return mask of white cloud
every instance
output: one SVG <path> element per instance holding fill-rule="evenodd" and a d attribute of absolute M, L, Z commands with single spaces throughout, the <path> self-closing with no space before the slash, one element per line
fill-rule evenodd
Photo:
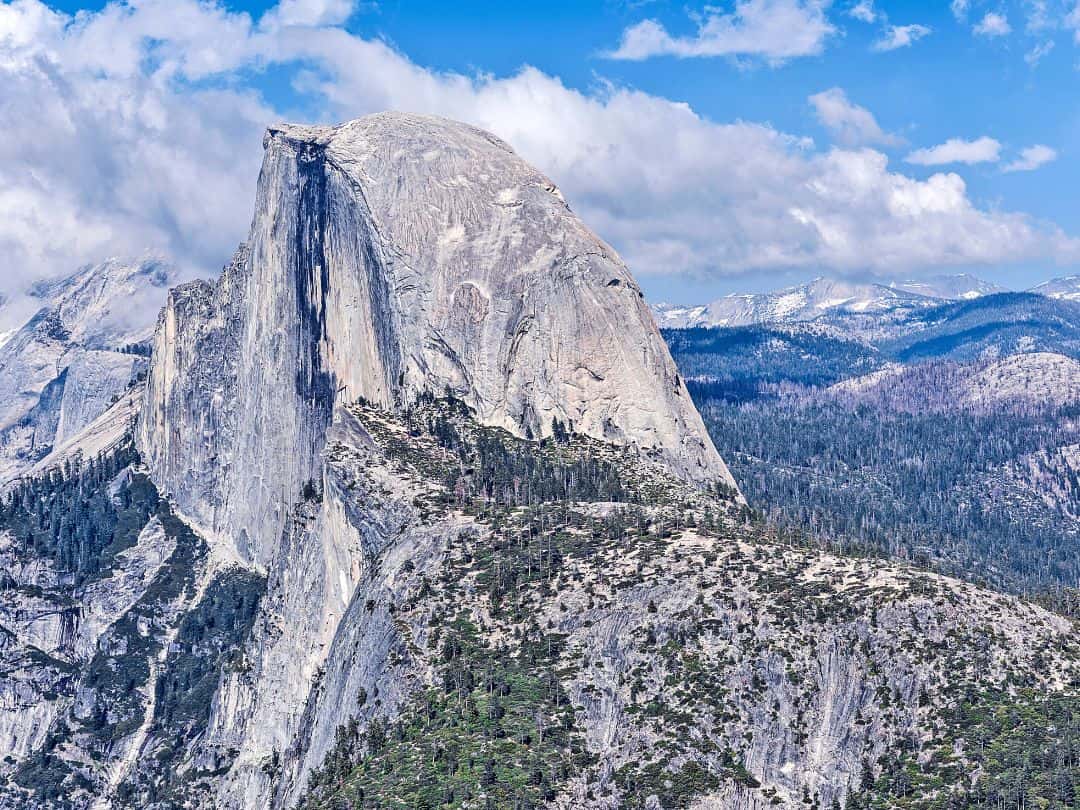
<path fill-rule="evenodd" d="M 1027 12 L 1027 20 L 1026 27 L 1029 32 L 1038 32 L 1052 26 L 1052 16 L 1045 0 L 1026 0 L 1024 4 Z"/>
<path fill-rule="evenodd" d="M 846 145 L 874 144 L 897 145 L 903 142 L 900 138 L 883 131 L 870 111 L 849 101 L 844 91 L 840 88 L 832 88 L 809 97 L 809 101 L 814 108 L 818 120 L 833 133 L 837 140 Z"/>
<path fill-rule="evenodd" d="M 0 290 L 107 256 L 160 249 L 188 268 L 215 273 L 247 231 L 260 159 L 263 128 L 277 120 L 304 116 L 270 107 L 248 84 L 265 65 L 294 66 L 297 85 L 325 120 L 341 120 L 389 108 L 452 116 L 494 131 L 560 185 L 574 209 L 621 252 L 637 274 L 669 272 L 712 274 L 805 267 L 884 270 L 1077 257 L 1080 247 L 1059 230 L 1020 214 L 980 208 L 972 201 L 960 176 L 942 173 L 921 181 L 889 169 L 887 156 L 870 148 L 818 151 L 806 140 L 751 122 L 716 123 L 684 104 L 618 86 L 585 94 L 532 67 L 506 77 L 432 72 L 379 40 L 368 40 L 329 27 L 267 26 L 194 0 L 146 0 L 73 19 L 49 11 L 35 0 L 0 5 L 0 130 L 0 253 L 6 260 Z"/>
<path fill-rule="evenodd" d="M 1032 171 L 1055 160 L 1058 156 L 1056 150 L 1044 145 L 1034 145 L 1021 150 L 1020 155 L 1016 160 L 1003 167 L 1004 172 Z"/>
<path fill-rule="evenodd" d="M 1029 51 L 1025 53 L 1024 58 L 1028 65 L 1033 67 L 1037 66 L 1040 61 L 1053 50 L 1055 44 L 1053 40 L 1047 40 L 1036 45 Z"/>
<path fill-rule="evenodd" d="M 851 17 L 867 23 L 872 23 L 877 19 L 878 15 L 873 6 L 873 0 L 861 0 L 849 9 L 848 13 Z"/>
<path fill-rule="evenodd" d="M 1080 45 L 1080 2 L 1077 2 L 1072 9 L 1066 16 L 1064 22 L 1065 27 L 1073 32 L 1074 41 Z"/>
<path fill-rule="evenodd" d="M 951 0 L 950 6 L 952 13 L 957 20 L 965 20 L 970 4 L 969 0 Z"/>
<path fill-rule="evenodd" d="M 978 24 L 973 29 L 974 33 L 978 35 L 993 38 L 1007 35 L 1012 31 L 1011 27 L 1005 15 L 994 12 L 988 12 Z"/>
<path fill-rule="evenodd" d="M 354 12 L 357 4 L 356 0 L 280 0 L 277 6 L 264 16 L 261 22 L 266 27 L 278 25 L 285 26 L 330 26 L 344 23 Z"/>
<path fill-rule="evenodd" d="M 251 19 L 192 2 L 143 3 L 136 9 L 109 5 L 102 12 L 73 19 L 50 11 L 35 0 L 20 0 L 0 7 L 0 83 L 4 88 L 0 119 L 6 137 L 0 141 L 0 249 L 6 268 L 0 291 L 18 287 L 24 280 L 71 271 L 81 264 L 115 254 L 137 254 L 151 246 L 178 258 L 189 269 L 212 271 L 221 265 L 249 216 L 237 202 L 246 203 L 249 192 L 239 195 L 237 189 L 249 188 L 258 166 L 261 125 L 275 114 L 252 93 L 241 89 L 179 89 L 177 78 L 201 79 L 234 68 L 252 41 Z"/>
<path fill-rule="evenodd" d="M 932 33 L 932 28 L 919 24 L 901 26 L 891 25 L 886 30 L 882 38 L 875 43 L 873 49 L 879 51 L 890 51 L 909 46 L 918 40 Z"/>
<path fill-rule="evenodd" d="M 939 145 L 914 151 L 905 158 L 906 162 L 926 166 L 934 166 L 955 163 L 973 164 L 988 162 L 997 162 L 1000 158 L 1001 143 L 992 138 L 984 136 L 973 140 L 953 138 Z"/>
<path fill-rule="evenodd" d="M 794 58 L 822 53 L 827 38 L 837 30 L 826 18 L 827 0 L 736 0 L 732 13 L 721 13 L 714 9 L 707 9 L 694 36 L 672 36 L 662 24 L 654 20 L 645 20 L 624 30 L 619 47 L 606 55 L 614 59 L 641 60 L 656 56 L 669 55 L 682 58 L 727 56 L 738 57 L 760 57 L 772 63 L 779 63 Z"/>

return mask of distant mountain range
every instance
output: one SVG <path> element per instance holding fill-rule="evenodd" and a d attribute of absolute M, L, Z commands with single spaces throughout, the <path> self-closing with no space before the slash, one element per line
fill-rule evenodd
<path fill-rule="evenodd" d="M 888 334 L 884 329 L 875 345 L 896 360 L 904 362 L 944 359 L 963 362 L 983 357 L 1047 351 L 1080 358 L 1080 308 L 1075 301 L 1027 292 L 994 294 L 967 301 L 942 302 L 937 306 L 912 315 L 903 323 L 897 323 Z"/>
<path fill-rule="evenodd" d="M 25 293 L 35 311 L 23 325 L 0 335 L 0 482 L 6 482 L 25 473 L 82 432 L 128 391 L 134 379 L 146 370 L 149 343 L 160 307 L 176 274 L 172 267 L 156 257 L 128 260 L 112 259 L 83 268 L 68 278 L 37 284 Z"/>
<path fill-rule="evenodd" d="M 844 285 L 822 280 L 758 298 L 763 323 L 663 329 L 686 386 L 698 405 L 712 437 L 750 503 L 763 510 L 775 523 L 815 534 L 821 543 L 849 543 L 893 556 L 920 559 L 941 571 L 979 577 L 1000 587 L 1034 594 L 1080 581 L 1080 422 L 1080 278 L 1049 282 L 1029 292 L 980 291 L 974 284 L 956 283 L 951 300 L 884 285 Z"/>
<path fill-rule="evenodd" d="M 955 300 L 968 300 L 995 293 L 1008 292 L 1007 288 L 968 274 L 954 274 L 950 275 L 940 275 L 924 279 L 915 279 L 890 283 L 889 287 L 929 297 Z"/>
<path fill-rule="evenodd" d="M 794 323 L 819 320 L 834 321 L 838 318 L 860 324 L 860 334 L 869 329 L 877 330 L 891 322 L 907 321 L 911 316 L 951 301 L 969 301 L 991 295 L 1009 292 L 1003 287 L 967 274 L 954 274 L 921 279 L 878 283 L 853 282 L 841 279 L 819 277 L 805 283 L 765 293 L 733 293 L 703 305 L 674 305 L 660 302 L 653 307 L 658 324 L 663 328 L 683 328 L 707 326 L 733 327 L 769 323 Z M 1044 282 L 1029 292 L 1056 299 L 1080 301 L 1080 275 Z"/>
<path fill-rule="evenodd" d="M 1080 275 L 1074 275 L 1048 281 L 1034 287 L 1031 291 L 1039 294 L 1058 299 L 1076 301 L 1080 301 Z"/>
<path fill-rule="evenodd" d="M 760 323 L 728 327 L 664 328 L 663 332 L 692 393 L 733 401 L 759 398 L 763 386 L 828 386 L 898 366 L 931 362 L 958 363 L 984 362 L 1015 355 L 1045 352 L 1080 360 L 1080 303 L 1029 293 L 999 293 L 961 302 L 926 298 L 934 304 L 921 308 L 878 313 L 835 309 L 809 321 Z"/>
<path fill-rule="evenodd" d="M 659 325 L 666 328 L 682 328 L 698 326 L 744 326 L 752 324 L 777 322 L 784 323 L 814 320 L 829 312 L 844 311 L 863 313 L 880 313 L 934 306 L 939 300 L 878 284 L 857 283 L 818 277 L 810 282 L 768 293 L 728 295 L 705 305 L 687 307 L 658 304 L 654 308 Z"/>

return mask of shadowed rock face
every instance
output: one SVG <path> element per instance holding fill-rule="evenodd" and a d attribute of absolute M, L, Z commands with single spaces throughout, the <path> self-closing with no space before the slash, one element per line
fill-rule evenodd
<path fill-rule="evenodd" d="M 452 393 L 474 407 L 481 421 L 523 435 L 548 435 L 556 418 L 582 433 L 655 452 L 670 468 L 689 481 L 734 483 L 709 439 L 633 278 L 617 255 L 572 213 L 553 184 L 488 133 L 453 121 L 387 112 L 332 128 L 285 126 L 268 130 L 250 239 L 216 285 L 188 285 L 171 295 L 158 334 L 140 441 L 156 478 L 202 525 L 234 537 L 244 558 L 262 561 L 280 531 L 280 504 L 294 500 L 306 480 L 318 476 L 318 455 L 336 403 L 363 399 L 399 408 L 423 393 Z"/>

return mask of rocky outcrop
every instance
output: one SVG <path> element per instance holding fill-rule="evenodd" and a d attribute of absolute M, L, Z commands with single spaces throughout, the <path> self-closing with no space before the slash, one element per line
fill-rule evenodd
<path fill-rule="evenodd" d="M 150 500 L 143 501 L 148 483 L 144 477 L 135 483 L 128 469 L 75 498 L 57 497 L 61 484 L 39 486 L 36 493 L 57 522 L 69 527 L 91 519 L 101 531 L 115 529 L 111 544 L 92 565 L 84 555 L 79 572 L 71 569 L 72 556 L 37 535 L 37 542 L 31 542 L 34 524 L 21 508 L 5 509 L 0 534 L 0 692 L 0 748 L 5 754 L 0 776 L 9 776 L 16 765 L 25 765 L 50 739 L 52 746 L 66 737 L 75 737 L 87 715 L 84 704 L 94 701 L 105 680 L 93 666 L 104 651 L 138 654 L 126 641 L 117 643 L 112 632 L 145 595 L 175 549 L 175 541 L 167 537 L 158 518 L 149 518 Z M 95 760 L 104 761 L 99 739 L 84 737 L 76 744 L 65 740 L 68 755 L 80 759 L 93 750 Z M 137 661 L 131 660 L 113 671 L 124 689 Z M 103 696 L 100 717 L 121 712 L 117 703 Z M 16 797 L 0 788 L 0 807 L 21 806 Z M 63 757 L 57 756 L 57 770 L 64 771 Z M 92 472 L 98 476 L 107 468 L 98 465 Z"/>
<path fill-rule="evenodd" d="M 216 286 L 183 287 L 170 297 L 158 334 L 139 442 L 158 482 L 196 519 L 214 532 L 234 537 L 242 557 L 266 564 L 284 521 L 280 505 L 294 500 L 306 480 L 318 477 L 318 457 L 336 403 L 364 400 L 399 409 L 425 393 L 454 395 L 474 408 L 481 421 L 526 436 L 550 435 L 555 419 L 581 433 L 655 453 L 679 474 L 693 481 L 734 484 L 700 420 L 635 282 L 617 255 L 574 216 L 554 185 L 493 136 L 472 127 L 440 119 L 387 113 L 331 128 L 287 126 L 269 129 L 249 240 Z"/>
<path fill-rule="evenodd" d="M 145 342 L 150 338 L 173 271 L 160 260 L 147 258 L 138 260 L 113 259 L 84 268 L 68 278 L 48 284 L 40 284 L 29 291 L 29 299 L 41 305 L 36 314 L 0 344 L 0 486 L 25 473 L 56 448 L 75 439 L 89 424 L 102 415 L 145 371 L 147 363 Z"/>

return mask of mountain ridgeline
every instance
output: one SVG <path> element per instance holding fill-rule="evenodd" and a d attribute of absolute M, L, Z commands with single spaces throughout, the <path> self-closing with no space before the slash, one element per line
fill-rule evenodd
<path fill-rule="evenodd" d="M 670 335 L 680 371 L 625 265 L 569 209 L 555 186 L 491 135 L 460 123 L 406 114 L 380 114 L 335 127 L 278 126 L 268 131 L 250 235 L 217 280 L 172 288 L 158 320 L 145 370 L 74 437 L 23 467 L 0 501 L 0 807 L 113 808 L 650 808 L 1073 807 L 1080 786 L 1080 639 L 1063 613 L 904 563 L 820 550 L 759 515 L 718 453 L 685 383 L 688 352 Z M 851 343 L 851 361 L 879 371 L 872 348 Z M 992 368 L 980 366 L 975 392 L 992 385 Z M 1069 367 L 1047 360 L 1047 373 L 1069 376 Z"/>
<path fill-rule="evenodd" d="M 1080 577 L 1080 434 L 1080 305 L 1066 297 L 1027 293 L 993 293 L 890 316 L 868 328 L 861 312 L 831 311 L 808 320 L 732 327 L 665 330 L 665 335 L 718 447 L 727 457 L 749 501 L 768 515 L 771 522 L 826 546 L 904 558 L 950 573 L 1075 606 Z"/>
<path fill-rule="evenodd" d="M 69 278 L 50 283 L 40 283 L 27 290 L 25 298 L 36 310 L 23 326 L 0 338 L 0 483 L 6 484 L 38 465 L 39 470 L 54 465 L 57 454 L 83 434 L 93 421 L 130 391 L 132 383 L 145 376 L 155 314 L 175 273 L 167 263 L 155 257 L 130 261 L 114 259 L 83 268 Z"/>

